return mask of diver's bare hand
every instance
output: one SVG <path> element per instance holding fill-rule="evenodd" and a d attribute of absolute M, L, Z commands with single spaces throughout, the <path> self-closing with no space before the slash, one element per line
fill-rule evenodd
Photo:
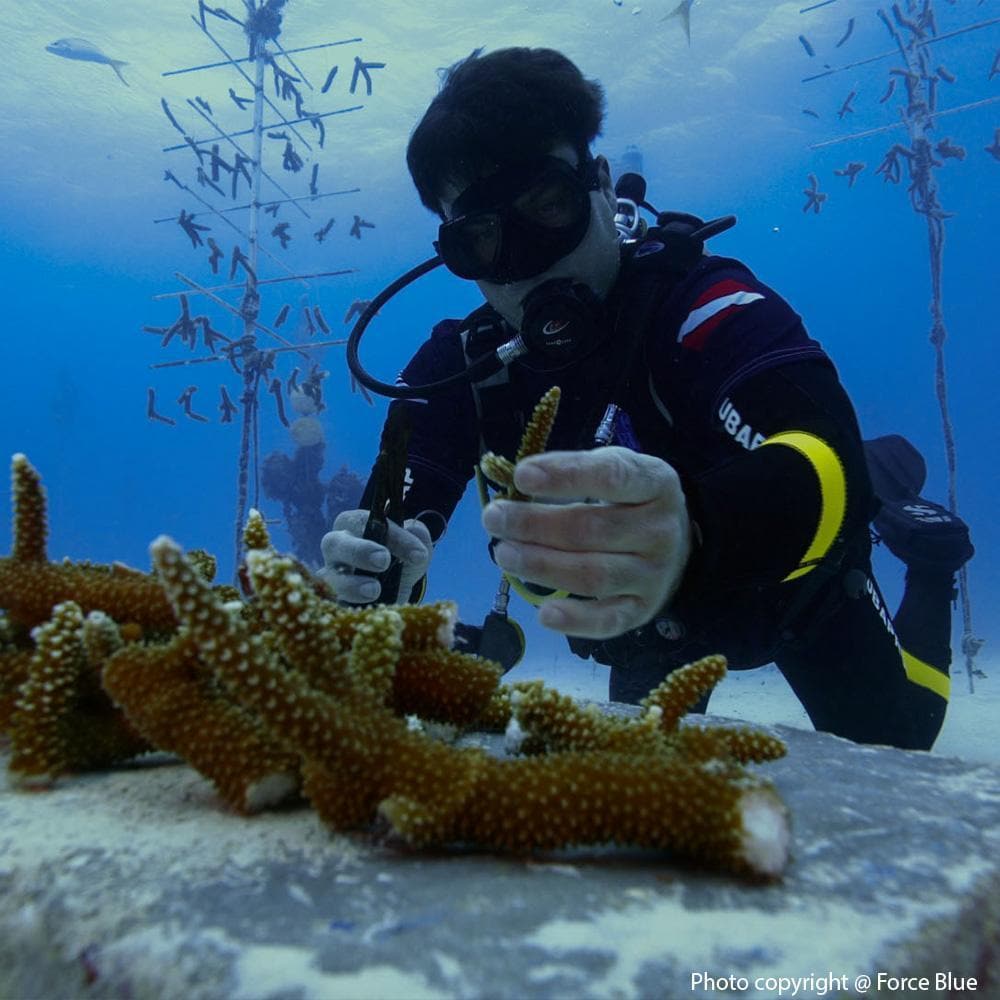
<path fill-rule="evenodd" d="M 483 510 L 484 529 L 500 540 L 493 553 L 500 567 L 525 581 L 595 599 L 551 598 L 540 609 L 539 622 L 561 633 L 590 638 L 609 638 L 647 623 L 677 591 L 691 552 L 691 529 L 685 498 L 676 471 L 664 461 L 617 446 L 588 451 L 554 451 L 527 458 L 515 467 L 515 484 L 520 491 L 539 500 L 564 501 L 586 496 L 590 502 L 553 503 L 494 500 Z"/>

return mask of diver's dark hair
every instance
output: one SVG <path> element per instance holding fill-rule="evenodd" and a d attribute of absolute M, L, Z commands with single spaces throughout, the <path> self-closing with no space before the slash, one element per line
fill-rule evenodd
<path fill-rule="evenodd" d="M 601 130 L 606 96 L 599 82 L 586 79 L 568 58 L 551 48 L 504 48 L 482 56 L 481 48 L 444 71 L 441 88 L 412 134 L 407 149 L 407 164 L 422 203 L 433 212 L 441 213 L 440 197 L 444 184 L 464 185 L 484 173 L 510 163 L 540 155 L 558 141 L 570 142 L 582 157 Z"/>

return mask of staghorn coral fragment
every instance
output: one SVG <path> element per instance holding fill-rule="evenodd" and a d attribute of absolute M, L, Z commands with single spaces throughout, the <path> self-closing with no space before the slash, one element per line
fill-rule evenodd
<path fill-rule="evenodd" d="M 500 672 L 493 663 L 451 652 L 457 611 L 453 602 L 444 601 L 426 605 L 403 605 L 395 608 L 402 622 L 401 646 L 380 669 L 378 681 L 373 670 L 366 671 L 366 681 L 376 699 L 388 704 L 399 714 L 417 714 L 426 719 L 469 726 L 484 709 L 496 686 Z M 252 579 L 264 619 L 276 637 L 278 651 L 317 689 L 337 698 L 351 689 L 349 654 L 370 613 L 364 609 L 346 609 L 317 595 L 295 561 L 284 555 L 258 563 Z"/>
<path fill-rule="evenodd" d="M 726 659 L 714 654 L 684 666 L 669 675 L 642 703 L 644 711 L 638 718 L 613 718 L 601 714 L 595 705 L 581 707 L 572 699 L 546 687 L 539 681 L 516 684 L 512 697 L 513 715 L 526 738 L 531 752 L 570 750 L 604 750 L 622 753 L 674 753 L 693 761 L 717 761 L 760 762 L 782 757 L 787 749 L 780 739 L 750 727 L 692 724 L 681 728 L 678 723 L 688 707 L 692 706 L 726 674 Z"/>
<path fill-rule="evenodd" d="M 527 741 L 521 752 L 556 752 L 568 750 L 583 751 L 598 750 L 629 754 L 662 753 L 665 747 L 658 714 L 648 712 L 638 719 L 620 719 L 603 714 L 595 704 L 581 706 L 574 699 L 546 686 L 540 680 L 514 684 L 511 699 L 513 716 Z"/>
<path fill-rule="evenodd" d="M 31 628 L 47 620 L 56 604 L 72 599 L 85 613 L 97 609 L 107 612 L 116 620 L 135 622 L 152 631 L 174 631 L 176 622 L 160 587 L 152 576 L 118 564 L 107 566 L 68 562 L 54 563 L 46 560 L 45 538 L 47 534 L 45 499 L 38 475 L 23 454 L 16 454 L 12 461 L 14 533 L 11 557 L 0 558 L 0 607 L 4 608 L 13 627 Z"/>
<path fill-rule="evenodd" d="M 262 514 L 255 508 L 250 508 L 243 534 L 244 545 L 247 550 L 258 549 L 267 549 L 271 547 L 270 537 Z"/>
<path fill-rule="evenodd" d="M 14 510 L 12 559 L 19 562 L 42 562 L 47 560 L 47 523 L 45 493 L 39 476 L 24 454 L 16 453 L 12 458 L 11 474 L 13 506 Z"/>
<path fill-rule="evenodd" d="M 36 647 L 30 661 L 27 679 L 20 685 L 9 727 L 13 753 L 8 768 L 18 783 L 47 782 L 65 773 L 104 767 L 152 749 L 108 699 L 100 687 L 99 664 L 89 663 L 84 638 L 84 622 L 80 607 L 69 600 L 54 607 L 51 621 L 35 629 Z M 95 624 L 105 635 L 90 640 L 90 651 L 99 655 L 101 649 L 121 644 L 120 638 L 109 637 L 106 622 Z"/>
<path fill-rule="evenodd" d="M 353 683 L 340 699 L 311 688 L 303 675 L 284 665 L 259 635 L 251 635 L 242 621 L 226 613 L 171 540 L 161 536 L 150 548 L 164 587 L 206 663 L 210 665 L 244 708 L 255 713 L 275 737 L 303 756 L 304 791 L 324 820 L 336 829 L 350 829 L 373 822 L 380 801 L 398 795 L 420 802 L 422 813 L 413 835 L 422 842 L 436 839 L 465 801 L 486 755 L 480 750 L 451 750 L 410 730 L 405 720 L 373 702 L 371 686 L 361 678 L 373 649 L 396 647 L 404 628 L 400 614 L 389 606 L 366 609 L 365 630 L 352 643 L 345 671 Z M 257 550 L 247 553 L 248 568 L 256 586 L 259 579 L 280 574 L 273 570 L 274 553 Z"/>
<path fill-rule="evenodd" d="M 686 859 L 738 873 L 770 877 L 778 876 L 787 862 L 790 839 L 787 810 L 769 782 L 745 773 L 737 779 L 725 769 L 673 759 L 668 767 L 653 756 L 599 752 L 570 752 L 513 760 L 486 759 L 479 773 L 476 787 L 441 838 L 442 842 L 470 842 L 490 848 L 519 853 L 595 843 L 610 843 L 659 848 Z M 419 844 L 428 821 L 415 802 L 394 796 L 381 804 L 380 813 L 398 835 Z"/>
<path fill-rule="evenodd" d="M 527 457 L 544 452 L 555 421 L 561 396 L 560 386 L 552 386 L 542 397 L 533 410 L 532 415 L 523 433 L 519 447 L 515 457 L 515 465 Z"/>
<path fill-rule="evenodd" d="M 114 655 L 103 671 L 102 681 L 106 691 L 125 712 L 132 724 L 158 749 L 179 754 L 213 783 L 224 801 L 239 812 L 248 814 L 284 801 L 297 792 L 300 782 L 298 756 L 285 749 L 263 729 L 259 721 L 232 701 L 209 670 L 199 661 L 196 642 L 188 635 L 180 635 L 167 645 L 156 647 L 130 646 Z"/>
<path fill-rule="evenodd" d="M 193 549 L 188 552 L 188 558 L 205 580 L 210 582 L 214 579 L 217 569 L 217 561 L 215 556 L 203 549 Z"/>
<path fill-rule="evenodd" d="M 8 732 L 21 685 L 28 679 L 31 661 L 35 651 L 29 649 L 13 649 L 0 652 L 0 734 Z"/>
<path fill-rule="evenodd" d="M 705 761 L 730 757 L 742 763 L 753 762 L 759 763 L 783 757 L 787 752 L 786 744 L 778 738 L 747 726 L 709 726 L 702 724 L 689 724 L 677 730 L 671 740 L 674 747 L 687 758 Z"/>
<path fill-rule="evenodd" d="M 238 616 L 227 616 L 212 592 L 185 561 L 175 543 L 161 537 L 153 546 L 153 558 L 169 595 L 204 660 L 245 709 L 255 714 L 273 735 L 302 756 L 303 790 L 325 822 L 337 830 L 366 828 L 379 819 L 397 835 L 415 846 L 469 842 L 504 850 L 523 851 L 607 841 L 659 848 L 734 871 L 776 875 L 789 854 L 787 814 L 769 782 L 743 770 L 734 759 L 688 760 L 676 752 L 567 751 L 516 760 L 496 761 L 478 749 L 447 747 L 412 728 L 375 694 L 384 689 L 386 665 L 394 654 L 405 658 L 404 625 L 400 609 L 381 607 L 352 611 L 354 627 L 335 696 L 311 685 L 306 676 L 278 655 L 277 645 L 250 633 Z M 271 551 L 249 552 L 248 569 L 262 604 L 274 582 L 287 578 L 288 565 Z M 650 742 L 666 741 L 658 707 L 644 725 Z"/>
<path fill-rule="evenodd" d="M 480 460 L 480 469 L 487 478 L 501 487 L 503 497 L 516 500 L 530 499 L 514 486 L 514 471 L 517 463 L 528 457 L 544 452 L 556 417 L 561 396 L 561 389 L 554 385 L 542 397 L 535 407 L 522 435 L 514 461 L 487 451 Z"/>
<path fill-rule="evenodd" d="M 462 727 L 480 725 L 495 693 L 502 671 L 498 665 L 490 661 L 448 649 L 410 650 L 404 647 L 396 664 L 391 706 L 400 715 L 415 715 L 425 720 L 449 723 Z"/>
<path fill-rule="evenodd" d="M 14 504 L 14 537 L 10 556 L 0 559 L 0 603 L 12 625 L 29 629 L 47 620 L 55 606 L 63 601 L 74 601 L 85 612 L 102 609 L 119 621 L 133 621 L 149 629 L 174 629 L 176 622 L 162 591 L 153 577 L 117 563 L 105 566 L 68 562 L 55 563 L 47 561 L 45 541 L 47 535 L 45 497 L 38 474 L 24 455 L 16 454 L 11 463 L 12 493 Z"/>
<path fill-rule="evenodd" d="M 151 576 L 120 565 L 104 566 L 72 563 L 20 562 L 12 558 L 0 558 L 0 606 L 5 607 L 13 624 L 31 628 L 46 620 L 56 604 L 69 600 L 75 601 L 83 611 L 104 610 L 117 620 L 134 622 L 149 631 L 170 632 L 176 628 L 176 621 L 160 587 Z"/>
<path fill-rule="evenodd" d="M 483 474 L 493 483 L 505 490 L 508 494 L 514 490 L 514 462 L 489 450 L 480 458 L 480 468 Z"/>
<path fill-rule="evenodd" d="M 674 731 L 682 717 L 725 676 L 727 669 L 726 657 L 719 655 L 709 655 L 673 672 L 639 704 L 645 709 L 656 707 L 662 714 L 661 719 L 663 729 L 668 732 Z"/>

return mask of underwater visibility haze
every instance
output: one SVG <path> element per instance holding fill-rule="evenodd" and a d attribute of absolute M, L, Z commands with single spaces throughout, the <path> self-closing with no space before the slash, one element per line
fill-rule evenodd
<path fill-rule="evenodd" d="M 49 493 L 50 555 L 149 567 L 148 543 L 161 532 L 219 557 L 221 579 L 233 578 L 236 528 L 250 506 L 260 506 L 279 549 L 322 533 L 331 511 L 353 503 L 377 450 L 386 403 L 352 385 L 342 343 L 361 307 L 390 281 L 432 254 L 437 221 L 420 206 L 405 167 L 405 143 L 438 87 L 439 71 L 479 47 L 546 46 L 560 49 L 606 88 L 609 115 L 596 147 L 620 171 L 640 169 L 653 204 L 710 218 L 734 212 L 739 224 L 710 244 L 714 251 L 740 258 L 788 300 L 836 363 L 867 437 L 902 433 L 927 457 L 926 496 L 947 504 L 952 484 L 977 550 L 965 578 L 983 686 L 1000 686 L 997 558 L 1000 428 L 996 413 L 997 312 L 992 302 L 1000 256 L 1000 4 L 995 0 L 935 0 L 926 39 L 937 78 L 932 130 L 936 206 L 929 223 L 904 150 L 912 139 L 899 118 L 907 84 L 900 53 L 876 2 L 605 0 L 343 4 L 290 0 L 280 6 L 282 55 L 266 69 L 256 261 L 248 256 L 254 178 L 252 70 L 229 64 L 246 56 L 246 41 L 223 4 L 22 0 L 5 17 L 7 73 L 0 101 L 0 135 L 7 162 L 0 181 L 0 254 L 5 317 L 0 454 L 26 453 Z M 476 288 L 438 270 L 401 293 L 373 321 L 360 350 L 367 369 L 390 382 L 439 318 L 465 315 L 480 301 Z M 434 557 L 427 596 L 456 598 L 463 620 L 480 621 L 490 606 L 497 582 L 471 488 Z M 529 634 L 528 661 L 558 664 L 562 674 L 603 670 L 573 659 L 561 639 L 534 626 L 531 607 L 511 604 Z M 950 481 L 931 334 L 935 301 L 943 318 L 948 414 L 954 434 L 956 474 Z M 259 280 L 260 320 L 270 331 L 242 348 L 241 290 L 251 266 Z M 902 565 L 877 552 L 876 572 L 891 606 L 901 590 Z M 963 617 L 955 613 L 953 684 L 966 684 Z M 322 468 L 294 462 L 299 449 L 322 442 Z M 935 290 L 930 232 L 942 236 L 940 286 Z M 260 366 L 252 398 L 244 397 L 246 365 Z"/>

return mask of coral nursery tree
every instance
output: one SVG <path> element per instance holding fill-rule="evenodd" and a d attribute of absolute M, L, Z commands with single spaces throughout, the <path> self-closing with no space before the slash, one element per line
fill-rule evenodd
<path fill-rule="evenodd" d="M 898 111 L 897 122 L 811 145 L 813 151 L 883 133 L 907 132 L 908 142 L 893 140 L 873 174 L 896 186 L 906 177 L 911 208 L 925 220 L 928 239 L 931 293 L 931 326 L 929 338 L 935 354 L 935 392 L 941 416 L 948 480 L 948 507 L 957 514 L 957 456 L 953 423 L 950 416 L 944 347 L 947 339 L 942 293 L 943 266 L 946 224 L 951 214 L 943 207 L 936 173 L 947 160 L 964 161 L 968 150 L 934 134 L 939 119 L 994 103 L 1000 98 L 987 98 L 955 107 L 941 108 L 938 101 L 944 87 L 956 80 L 940 59 L 936 47 L 948 40 L 1000 24 L 1000 17 L 970 24 L 945 33 L 939 32 L 933 0 L 906 0 L 875 12 L 891 38 L 893 49 L 803 78 L 808 84 L 860 66 L 891 60 L 883 93 L 877 102 Z M 983 641 L 974 636 L 966 565 L 959 572 L 963 627 L 962 646 L 970 692 L 974 687 L 975 659 Z M 818 213 L 826 199 L 814 174 L 810 174 L 804 209 Z M 854 161 L 835 173 L 847 177 L 851 185 L 866 164 Z M 837 112 L 840 119 L 853 110 L 857 91 L 851 91 Z M 989 80 L 1000 73 L 1000 51 L 984 73 Z M 1000 142 L 995 134 L 992 144 L 981 151 L 1000 160 Z M 839 48 L 852 34 L 855 20 L 852 16 L 835 48 Z M 812 44 L 801 34 L 800 41 L 810 57 L 816 56 Z M 804 8 L 803 12 L 830 7 L 827 2 Z M 819 117 L 807 108 L 803 113 Z"/>
<path fill-rule="evenodd" d="M 329 65 L 324 82 L 312 81 L 299 63 L 362 44 L 359 37 L 287 49 L 281 40 L 286 0 L 243 0 L 241 11 L 200 2 L 192 21 L 220 58 L 213 62 L 167 71 L 165 78 L 228 67 L 233 73 L 227 93 L 188 97 L 182 109 L 161 99 L 163 114 L 183 140 L 163 149 L 171 158 L 184 157 L 185 167 L 171 163 L 163 178 L 181 192 L 185 203 L 178 216 L 155 220 L 160 223 L 176 223 L 211 278 L 202 282 L 176 271 L 181 288 L 156 297 L 176 303 L 178 310 L 168 324 L 143 328 L 160 337 L 161 348 L 203 352 L 198 356 L 156 363 L 154 369 L 217 363 L 234 379 L 232 393 L 222 383 L 217 407 L 220 423 L 240 422 L 235 521 L 235 567 L 240 565 L 243 547 L 242 530 L 250 505 L 258 508 L 261 476 L 261 427 L 266 414 L 297 431 L 288 410 L 313 420 L 322 407 L 322 381 L 328 374 L 315 359 L 317 350 L 345 343 L 329 339 L 330 329 L 319 306 L 310 302 L 313 284 L 355 271 L 351 269 L 297 271 L 285 260 L 291 244 L 320 247 L 336 238 L 359 240 L 375 224 L 355 213 L 353 226 L 335 229 L 326 198 L 357 195 L 359 187 L 322 191 L 319 177 L 329 119 L 364 109 L 358 102 L 321 112 L 312 109 L 312 103 L 345 89 L 352 100 L 362 92 L 372 95 L 373 73 L 386 65 L 354 55 L 352 69 L 338 77 L 339 63 Z M 192 383 L 176 399 L 176 417 L 207 423 L 210 419 L 194 398 L 200 387 Z M 147 388 L 147 418 L 170 426 L 177 420 L 158 406 L 155 387 Z M 273 320 L 263 320 L 264 295 L 275 295 Z M 219 314 L 238 332 L 229 336 L 216 328 Z M 288 300 L 287 289 L 295 289 L 296 299 Z M 233 54 L 238 43 L 247 55 Z"/>

